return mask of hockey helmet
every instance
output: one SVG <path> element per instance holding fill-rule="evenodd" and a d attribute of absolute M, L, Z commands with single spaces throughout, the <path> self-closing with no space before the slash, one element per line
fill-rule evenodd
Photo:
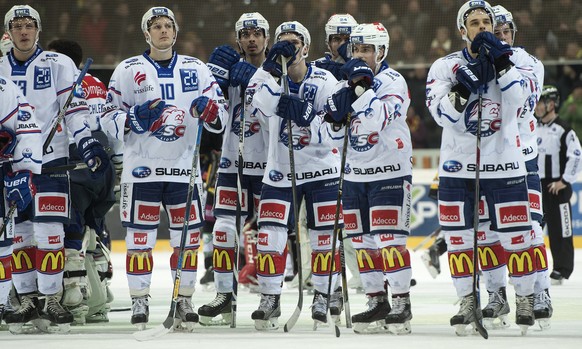
<path fill-rule="evenodd" d="M 353 45 L 360 44 L 374 45 L 376 54 L 375 62 L 378 63 L 383 62 L 388 53 L 389 43 L 390 39 L 387 31 L 383 24 L 376 22 L 378 23 L 368 23 L 359 25 L 350 33 L 350 44 L 353 48 Z M 381 57 L 380 55 L 380 48 L 385 48 Z"/>
<path fill-rule="evenodd" d="M 263 29 L 265 37 L 269 39 L 269 23 L 260 13 L 257 12 L 247 13 L 242 14 L 238 20 L 235 25 L 235 32 L 238 41 L 240 38 L 240 30 L 248 28 L 258 28 Z"/>
<path fill-rule="evenodd" d="M 142 18 L 141 25 L 142 32 L 148 32 L 150 22 L 153 18 L 161 16 L 165 16 L 169 18 L 173 23 L 175 28 L 176 34 L 179 30 L 179 27 L 174 15 L 173 11 L 165 7 L 152 7 L 144 14 Z"/>
<path fill-rule="evenodd" d="M 352 15 L 348 14 L 333 14 L 329 19 L 325 26 L 326 38 L 324 39 L 328 42 L 331 35 L 344 34 L 349 35 L 358 24 Z"/>
<path fill-rule="evenodd" d="M 296 21 L 288 21 L 290 22 L 285 22 L 278 26 L 275 33 L 275 40 L 278 41 L 281 34 L 286 33 L 295 33 L 301 37 L 304 45 L 308 46 L 311 42 L 311 38 L 309 32 L 305 26 L 300 23 Z"/>
<path fill-rule="evenodd" d="M 560 97 L 558 89 L 555 86 L 551 85 L 544 85 L 541 93 L 540 100 L 550 100 L 554 101 L 556 110 L 559 109 L 560 103 Z"/>
<path fill-rule="evenodd" d="M 467 1 L 467 2 L 461 6 L 457 14 L 457 27 L 459 30 L 464 29 L 466 33 L 467 29 L 465 23 L 468 16 L 471 12 L 477 9 L 483 9 L 491 19 L 492 27 L 495 28 L 495 17 L 493 9 L 490 4 L 486 1 L 480 0 Z M 463 40 L 468 41 L 466 34 L 463 34 Z"/>
<path fill-rule="evenodd" d="M 515 34 L 517 30 L 517 27 L 513 18 L 513 14 L 501 5 L 497 5 L 492 8 L 495 16 L 496 26 L 500 25 L 507 24 L 512 31 L 512 39 L 515 40 Z"/>
<path fill-rule="evenodd" d="M 37 26 L 39 33 L 42 29 L 41 21 L 39 13 L 35 9 L 28 5 L 15 5 L 6 13 L 4 21 L 4 28 L 6 32 L 9 32 L 11 23 L 14 19 L 19 18 L 23 18 L 27 17 L 32 18 L 35 22 Z"/>

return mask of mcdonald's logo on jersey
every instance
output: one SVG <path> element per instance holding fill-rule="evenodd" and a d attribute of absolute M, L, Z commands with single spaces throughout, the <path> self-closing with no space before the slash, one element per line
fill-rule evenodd
<path fill-rule="evenodd" d="M 269 276 L 276 275 L 275 263 L 272 254 L 266 254 L 258 253 L 257 258 L 257 270 L 258 274 L 269 275 Z M 268 265 L 268 270 L 267 268 Z"/>
<path fill-rule="evenodd" d="M 314 252 L 313 254 L 312 273 L 315 275 L 328 274 L 331 267 L 331 263 L 332 257 L 331 251 L 326 252 Z"/>
<path fill-rule="evenodd" d="M 63 271 L 65 262 L 64 249 L 56 250 L 43 250 L 37 249 L 37 260 L 41 260 L 39 271 L 44 274 L 55 274 L 59 273 Z"/>
<path fill-rule="evenodd" d="M 127 257 L 126 265 L 127 273 L 132 274 L 147 274 L 151 273 L 153 265 L 153 258 L 150 250 L 144 250 L 138 251 L 128 252 Z"/>
<path fill-rule="evenodd" d="M 11 258 L 10 256 L 6 256 L 1 258 L 0 259 L 0 282 L 10 280 L 12 277 Z"/>
<path fill-rule="evenodd" d="M 479 259 L 481 267 L 486 270 L 495 268 L 499 266 L 500 262 L 495 251 L 494 252 L 494 247 L 488 246 L 479 246 L 478 251 Z"/>
<path fill-rule="evenodd" d="M 510 275 L 515 276 L 523 276 L 532 273 L 534 270 L 533 264 L 533 260 L 529 250 L 526 250 L 518 252 L 510 252 L 507 263 L 508 270 Z"/>
<path fill-rule="evenodd" d="M 375 252 L 377 251 L 372 250 L 360 249 L 356 249 L 356 254 L 358 265 L 358 269 L 362 272 L 368 271 L 372 271 L 377 269 L 377 267 L 374 262 L 374 258 L 368 253 L 370 251 Z"/>
<path fill-rule="evenodd" d="M 547 265 L 547 256 L 545 247 L 540 246 L 536 246 L 532 249 L 534 249 L 534 257 L 536 262 L 537 270 L 547 270 L 548 266 Z"/>
<path fill-rule="evenodd" d="M 464 252 L 449 252 L 449 262 L 450 272 L 452 277 L 466 277 L 472 275 L 473 271 L 472 251 L 468 252 L 462 251 Z"/>
<path fill-rule="evenodd" d="M 29 248 L 25 249 L 19 250 L 13 252 L 12 257 L 12 271 L 15 273 L 21 273 L 29 271 L 34 270 L 35 266 L 33 260 L 34 248 Z"/>
<path fill-rule="evenodd" d="M 214 248 L 213 255 L 213 265 L 215 270 L 220 271 L 233 271 L 233 265 L 234 253 L 233 249 L 224 249 Z"/>
<path fill-rule="evenodd" d="M 196 271 L 197 269 L 197 255 L 198 249 L 196 248 L 190 248 L 192 249 L 188 249 L 184 250 L 184 255 L 182 261 L 182 269 L 185 270 Z"/>
<path fill-rule="evenodd" d="M 406 246 L 388 246 L 381 249 L 381 254 L 384 266 L 384 271 L 389 271 L 398 270 L 410 266 L 410 259 L 409 254 L 405 247 Z"/>

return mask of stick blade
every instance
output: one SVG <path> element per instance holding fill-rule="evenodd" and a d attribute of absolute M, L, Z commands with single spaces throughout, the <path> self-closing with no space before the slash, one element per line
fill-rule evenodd
<path fill-rule="evenodd" d="M 134 339 L 138 341 L 147 341 L 159 338 L 173 331 L 173 318 L 167 318 L 163 323 L 150 329 L 139 331 L 134 332 L 133 335 Z"/>
<path fill-rule="evenodd" d="M 284 326 L 284 332 L 291 332 L 289 331 L 293 328 L 297 321 L 300 315 L 301 311 L 301 307 L 297 306 L 294 312 L 287 322 Z"/>

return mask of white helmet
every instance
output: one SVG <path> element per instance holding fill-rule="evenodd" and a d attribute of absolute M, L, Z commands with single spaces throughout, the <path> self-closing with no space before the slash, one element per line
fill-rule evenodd
<path fill-rule="evenodd" d="M 305 26 L 300 23 L 296 21 L 291 21 L 289 22 L 285 22 L 278 26 L 275 33 L 275 40 L 278 41 L 281 34 L 286 33 L 295 33 L 302 37 L 304 45 L 310 45 L 311 39 L 309 32 Z"/>
<path fill-rule="evenodd" d="M 517 31 L 517 27 L 513 17 L 512 13 L 502 6 L 497 4 L 493 9 L 496 25 L 508 24 L 512 32 L 512 39 L 515 40 L 515 32 Z"/>
<path fill-rule="evenodd" d="M 267 39 L 269 36 L 269 23 L 260 13 L 256 12 L 246 13 L 242 14 L 238 20 L 235 25 L 235 32 L 238 41 L 240 38 L 240 30 L 247 28 L 259 28 L 264 30 L 264 34 Z"/>
<path fill-rule="evenodd" d="M 9 32 L 10 26 L 11 21 L 16 18 L 25 17 L 29 17 L 33 19 L 36 23 L 39 33 L 42 29 L 40 15 L 35 9 L 28 5 L 15 5 L 6 13 L 4 21 L 4 27 L 6 32 Z"/>
<path fill-rule="evenodd" d="M 495 28 L 495 17 L 494 12 L 491 6 L 487 1 L 481 0 L 474 0 L 468 1 L 462 5 L 457 14 L 457 27 L 459 30 L 463 29 L 467 30 L 465 23 L 467 17 L 473 10 L 481 8 L 489 15 L 492 24 L 492 28 Z M 469 41 L 465 33 L 462 38 L 466 41 Z"/>
<path fill-rule="evenodd" d="M 376 63 L 383 62 L 388 53 L 389 43 L 390 40 L 389 35 L 385 27 L 380 23 L 359 24 L 350 34 L 350 44 L 353 48 L 353 45 L 360 44 L 374 45 L 376 54 Z M 380 48 L 384 47 L 384 53 L 380 58 Z"/>
<path fill-rule="evenodd" d="M 335 14 L 330 17 L 325 26 L 326 38 L 326 42 L 328 42 L 331 35 L 344 34 L 349 35 L 352 31 L 358 24 L 352 15 L 348 14 Z"/>
<path fill-rule="evenodd" d="M 142 18 L 141 25 L 142 32 L 147 32 L 149 28 L 148 27 L 148 23 L 152 18 L 160 16 L 165 16 L 171 19 L 174 25 L 176 33 L 179 31 L 179 27 L 174 15 L 173 11 L 165 7 L 152 7 L 144 14 Z"/>

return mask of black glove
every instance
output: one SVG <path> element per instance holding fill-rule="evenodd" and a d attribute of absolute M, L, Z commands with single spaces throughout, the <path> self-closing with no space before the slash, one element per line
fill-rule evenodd
<path fill-rule="evenodd" d="M 78 152 L 80 156 L 87 165 L 91 172 L 91 176 L 94 178 L 98 178 L 102 176 L 109 169 L 110 165 L 110 161 L 108 156 L 100 142 L 96 139 L 92 137 L 85 137 L 79 142 L 78 147 Z"/>
<path fill-rule="evenodd" d="M 355 86 L 359 85 L 364 87 L 367 89 L 373 86 L 374 74 L 372 70 L 363 60 L 357 59 L 351 59 L 342 66 L 341 70 L 344 80 L 347 80 L 350 86 Z"/>
<path fill-rule="evenodd" d="M 471 93 L 478 93 L 479 87 L 487 85 L 487 83 L 493 80 L 495 74 L 492 66 L 486 57 L 480 56 L 478 58 L 470 62 L 465 66 L 461 66 L 458 70 L 456 75 L 458 82 L 464 85 Z"/>
<path fill-rule="evenodd" d="M 352 87 L 344 87 L 336 92 L 328 98 L 326 103 L 324 107 L 327 114 L 329 114 L 332 118 L 335 123 L 344 123 L 345 119 L 347 115 L 351 110 L 351 105 L 357 98 L 356 94 Z"/>
<path fill-rule="evenodd" d="M 209 58 L 207 65 L 214 76 L 223 93 L 227 93 L 229 84 L 230 74 L 233 65 L 240 61 L 240 54 L 228 45 L 223 45 L 215 48 Z"/>
<path fill-rule="evenodd" d="M 279 101 L 277 108 L 277 113 L 281 118 L 288 119 L 295 122 L 298 126 L 305 127 L 309 126 L 311 122 L 314 118 L 316 114 L 315 113 L 313 106 L 310 102 L 299 99 L 298 97 L 286 95 L 282 95 Z"/>
<path fill-rule="evenodd" d="M 268 54 L 262 66 L 264 70 L 268 72 L 272 75 L 276 77 L 282 77 L 282 69 L 281 65 L 278 61 L 281 56 L 288 58 L 287 65 L 288 68 L 291 65 L 295 59 L 295 52 L 296 48 L 291 42 L 287 41 L 279 41 L 273 45 Z"/>
<path fill-rule="evenodd" d="M 251 78 L 254 74 L 256 72 L 257 68 L 251 64 L 245 61 L 240 61 L 235 64 L 232 68 L 230 75 L 230 82 L 231 86 L 236 87 L 240 85 L 244 91 L 246 89 Z"/>

